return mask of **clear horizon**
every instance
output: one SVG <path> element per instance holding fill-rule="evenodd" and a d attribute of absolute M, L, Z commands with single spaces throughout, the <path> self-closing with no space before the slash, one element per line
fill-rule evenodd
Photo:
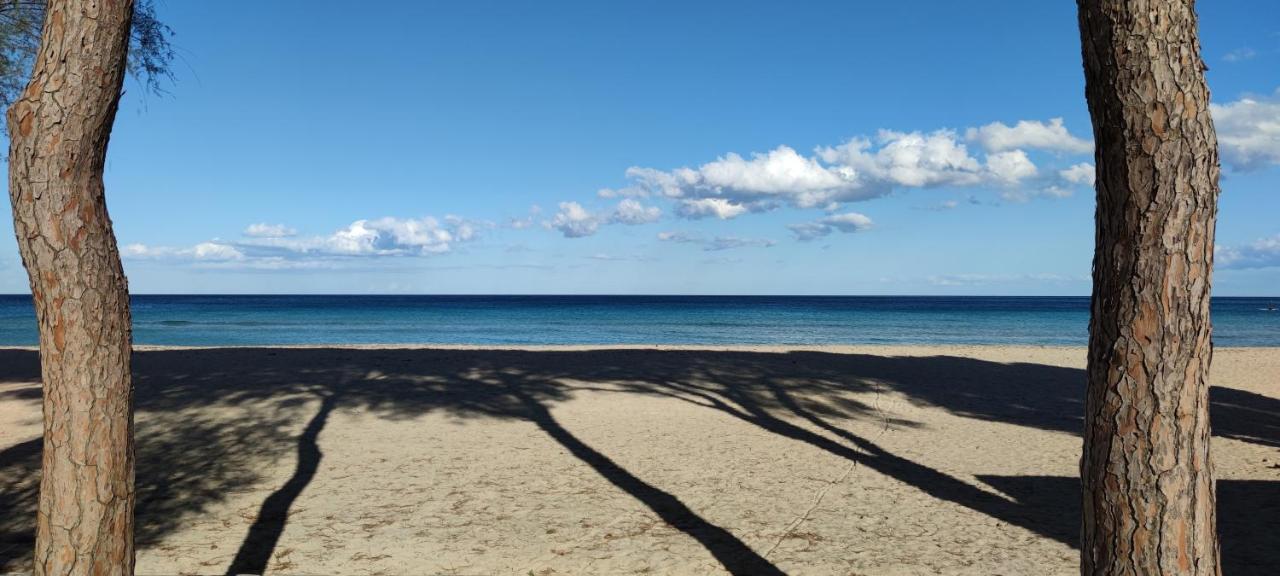
<path fill-rule="evenodd" d="M 1085 104 L 1075 5 L 1003 1 L 981 11 L 954 4 L 865 6 L 826 1 L 797 7 L 764 2 L 624 5 L 569 2 L 553 5 L 391 3 L 379 11 L 354 11 L 342 3 L 288 1 L 255 6 L 255 17 L 207 3 L 161 3 L 157 15 L 174 29 L 178 58 L 167 96 L 151 95 L 131 81 L 117 117 L 106 169 L 107 199 L 132 290 L 139 294 L 251 294 L 884 295 L 1089 295 L 1093 245 L 1092 134 Z M 1238 1 L 1199 4 L 1201 36 L 1223 165 L 1214 294 L 1267 297 L 1280 283 L 1280 75 L 1280 4 Z M 0 226 L 0 293 L 26 293 L 27 282 L 7 217 Z"/>

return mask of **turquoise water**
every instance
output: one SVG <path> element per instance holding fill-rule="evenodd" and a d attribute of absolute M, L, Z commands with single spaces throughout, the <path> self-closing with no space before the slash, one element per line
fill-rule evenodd
<path fill-rule="evenodd" d="M 1088 297 L 916 297 L 682 296 L 153 296 L 133 297 L 135 343 L 170 345 L 381 344 L 656 344 L 989 344 L 1082 345 L 1087 342 Z M 1212 304 L 1217 346 L 1280 346 L 1280 313 L 1266 310 L 1280 298 L 1216 298 Z M 36 345 L 34 316 L 29 296 L 0 296 L 0 345 Z"/>

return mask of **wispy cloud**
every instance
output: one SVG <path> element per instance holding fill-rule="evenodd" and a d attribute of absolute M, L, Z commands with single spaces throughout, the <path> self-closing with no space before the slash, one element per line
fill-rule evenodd
<path fill-rule="evenodd" d="M 675 231 L 671 232 L 660 232 L 657 237 L 660 241 L 698 245 L 705 251 L 720 251 L 741 248 L 755 247 L 766 248 L 776 245 L 775 240 L 756 238 L 746 238 L 734 236 L 717 236 L 708 238 L 696 233 Z"/>
<path fill-rule="evenodd" d="M 1232 50 L 1224 55 L 1222 59 L 1227 62 L 1234 63 L 1253 59 L 1257 54 L 1256 50 L 1248 47 L 1242 47 Z"/>
<path fill-rule="evenodd" d="M 209 262 L 232 261 L 242 261 L 246 258 L 244 254 L 233 246 L 228 244 L 215 241 L 213 242 L 203 242 L 190 247 L 179 248 L 162 246 L 150 246 L 138 243 L 127 244 L 121 250 L 123 258 L 154 260 L 175 259 L 186 259 Z"/>
<path fill-rule="evenodd" d="M 982 286 L 998 284 L 1018 284 L 1022 283 L 1045 284 L 1074 284 L 1092 281 L 1088 275 L 1077 275 L 1053 273 L 990 274 L 973 273 L 951 274 L 929 276 L 926 281 L 936 286 Z"/>
<path fill-rule="evenodd" d="M 635 254 L 625 254 L 621 255 L 606 253 L 596 253 L 585 257 L 588 259 L 605 262 L 647 262 L 655 260 L 652 256 Z"/>
<path fill-rule="evenodd" d="M 522 217 L 512 217 L 507 220 L 506 227 L 518 230 L 528 228 L 534 225 L 538 216 L 542 211 L 541 207 L 537 205 L 532 205 L 528 211 L 527 215 Z"/>
<path fill-rule="evenodd" d="M 476 239 L 479 229 L 491 227 L 490 223 L 447 215 L 442 221 L 432 217 L 416 219 L 386 218 L 358 220 L 330 235 L 299 237 L 294 229 L 281 225 L 251 225 L 244 230 L 244 239 L 232 241 L 215 239 L 186 247 L 158 246 L 135 243 L 124 246 L 121 253 L 126 259 L 182 261 L 274 269 L 311 267 L 322 261 L 368 257 L 409 256 L 427 256 L 449 252 L 456 244 Z"/>
<path fill-rule="evenodd" d="M 1005 190 L 1000 193 L 1000 198 L 1006 202 L 1011 203 L 1025 203 L 1037 198 L 1054 198 L 1058 199 L 1072 197 L 1076 191 L 1075 187 L 1058 185 L 1048 185 L 1040 188 L 1024 189 L 1011 189 Z"/>
<path fill-rule="evenodd" d="M 851 212 L 847 213 L 831 215 L 817 220 L 788 226 L 797 239 L 805 242 L 828 236 L 833 232 L 853 233 L 868 230 L 873 226 L 873 221 L 868 217 L 860 213 Z"/>
<path fill-rule="evenodd" d="M 247 237 L 260 238 L 279 238 L 297 236 L 297 230 L 293 228 L 280 224 L 255 223 L 250 225 L 244 230 L 242 234 Z"/>
<path fill-rule="evenodd" d="M 730 256 L 718 256 L 714 257 L 706 258 L 700 261 L 700 263 L 710 265 L 728 265 L 741 263 L 745 261 L 743 258 Z"/>
<path fill-rule="evenodd" d="M 1258 239 L 1249 244 L 1238 246 L 1215 246 L 1215 267 L 1221 269 L 1246 269 L 1280 267 L 1280 234 L 1271 237 Z"/>
<path fill-rule="evenodd" d="M 924 206 L 916 206 L 915 209 L 937 212 L 943 212 L 957 209 L 961 204 L 960 200 L 950 199 L 937 202 Z"/>

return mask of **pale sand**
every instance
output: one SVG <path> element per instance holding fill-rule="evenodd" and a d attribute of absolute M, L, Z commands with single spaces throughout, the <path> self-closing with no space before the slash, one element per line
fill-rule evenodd
<path fill-rule="evenodd" d="M 537 349 L 382 349 L 373 348 L 153 349 L 137 353 L 139 574 L 253 572 L 321 574 L 713 574 L 730 566 L 742 573 L 852 574 L 1077 574 L 1077 480 L 1084 351 L 1078 348 L 918 347 Z M 1222 545 L 1227 574 L 1280 574 L 1280 349 L 1218 349 L 1214 367 L 1214 409 Z M 37 482 L 40 421 L 37 357 L 31 350 L 0 350 L 0 571 L 28 569 Z"/>

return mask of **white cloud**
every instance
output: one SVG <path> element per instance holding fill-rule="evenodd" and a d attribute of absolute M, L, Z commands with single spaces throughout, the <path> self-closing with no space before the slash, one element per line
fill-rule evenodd
<path fill-rule="evenodd" d="M 1210 108 L 1217 132 L 1220 152 L 1223 160 L 1236 170 L 1245 171 L 1255 170 L 1270 166 L 1280 165 L 1280 88 L 1269 98 L 1254 98 L 1248 97 L 1222 105 L 1211 104 Z"/>
<path fill-rule="evenodd" d="M 1280 234 L 1271 237 L 1259 239 L 1250 244 L 1234 247 L 1215 246 L 1215 267 L 1222 269 L 1242 269 L 1280 267 Z"/>
<path fill-rule="evenodd" d="M 860 171 L 875 179 L 904 187 L 963 186 L 981 183 L 981 165 L 958 139 L 957 134 L 950 130 L 939 130 L 929 133 L 880 130 L 875 141 L 881 146 L 873 155 L 868 154 L 869 142 L 854 139 L 834 149 L 820 149 L 819 154 L 827 160 L 839 162 L 856 171 Z"/>
<path fill-rule="evenodd" d="M 1006 184 L 1015 185 L 1022 181 L 1036 176 L 1038 172 L 1037 168 L 1030 160 L 1023 150 L 1011 150 L 990 154 L 987 158 L 987 169 L 996 180 Z"/>
<path fill-rule="evenodd" d="M 1094 165 L 1088 163 L 1078 163 L 1067 168 L 1056 171 L 1053 178 L 1041 179 L 1030 186 L 1010 186 L 1001 191 L 1000 196 L 1005 202 L 1024 203 L 1036 198 L 1061 199 L 1073 196 L 1078 189 L 1083 186 L 1091 189 L 1094 185 L 1095 173 Z"/>
<path fill-rule="evenodd" d="M 1078 163 L 1066 169 L 1060 170 L 1058 173 L 1062 179 L 1073 184 L 1084 185 L 1092 188 L 1095 183 L 1096 171 L 1094 165 L 1089 163 Z"/>
<path fill-rule="evenodd" d="M 623 188 L 601 190 L 598 194 L 604 197 L 658 196 L 676 200 L 675 214 L 688 218 L 733 218 L 749 212 L 768 210 L 783 204 L 804 208 L 837 209 L 840 204 L 882 197 L 897 188 L 966 187 L 987 186 L 1002 188 L 1024 186 L 1031 180 L 1044 179 L 1024 148 L 1043 148 L 1062 152 L 1083 153 L 1092 150 L 1092 144 L 1067 132 L 1060 118 L 1045 122 L 1023 121 L 1012 127 L 997 123 L 967 131 L 970 139 L 981 142 L 988 152 L 980 157 L 972 155 L 957 132 L 943 129 L 930 132 L 879 131 L 874 139 L 856 138 L 835 146 L 819 147 L 808 157 L 785 145 L 746 157 L 731 153 L 694 168 L 685 167 L 667 171 L 634 166 L 626 171 L 633 185 Z"/>
<path fill-rule="evenodd" d="M 576 202 L 561 202 L 559 205 L 560 209 L 546 225 L 561 232 L 566 238 L 575 238 L 593 235 L 598 230 L 600 223 L 600 217 L 588 211 Z"/>
<path fill-rule="evenodd" d="M 850 185 L 842 193 L 819 196 L 810 195 L 796 204 L 814 206 L 833 201 L 839 202 L 864 200 L 885 195 L 895 186 L 906 187 L 967 186 L 983 183 L 984 177 L 981 163 L 969 153 L 965 145 L 959 141 L 955 132 L 948 130 L 940 130 L 929 133 L 880 130 L 874 144 L 868 139 L 856 138 L 834 147 L 821 147 L 816 150 L 817 157 L 841 174 Z"/>
<path fill-rule="evenodd" d="M 683 199 L 676 212 L 691 219 L 712 216 L 723 219 L 733 218 L 777 199 L 802 207 L 818 206 L 829 202 L 832 198 L 860 187 L 852 171 L 823 165 L 818 158 L 803 156 L 787 146 L 780 146 L 769 152 L 753 155 L 748 159 L 732 152 L 696 169 L 682 168 L 667 172 L 646 168 L 632 167 L 626 174 L 636 182 L 636 187 L 663 196 Z"/>
<path fill-rule="evenodd" d="M 618 205 L 609 219 L 609 222 L 632 225 L 656 222 L 661 216 L 661 210 L 655 206 L 645 206 L 639 201 L 629 198 L 624 198 Z"/>
<path fill-rule="evenodd" d="M 873 221 L 868 217 L 862 214 L 854 212 L 832 215 L 817 220 L 788 226 L 797 239 L 801 241 L 809 241 L 830 235 L 832 232 L 855 233 L 870 229 L 873 225 Z"/>
<path fill-rule="evenodd" d="M 749 208 L 743 204 L 736 204 L 724 198 L 700 198 L 681 200 L 677 205 L 677 214 L 690 219 L 700 219 L 706 217 L 713 217 L 724 220 L 733 218 L 748 212 Z"/>
<path fill-rule="evenodd" d="M 715 190 L 733 190 L 749 194 L 760 194 L 767 195 L 796 192 L 818 192 L 846 186 L 853 175 L 830 170 L 820 164 L 816 159 L 803 157 L 789 147 L 781 146 L 765 154 L 755 154 L 750 161 L 731 153 L 698 169 L 698 185 Z"/>
<path fill-rule="evenodd" d="M 872 220 L 868 217 L 859 213 L 849 212 L 851 213 L 839 214 L 823 218 L 819 221 L 843 232 L 849 233 L 863 231 L 870 228 L 873 224 Z"/>
<path fill-rule="evenodd" d="M 497 226 L 493 222 L 485 221 L 477 221 L 464 218 L 454 215 L 446 215 L 445 219 L 445 224 L 452 232 L 453 240 L 459 242 L 469 241 L 475 239 L 479 234 L 479 229 L 483 228 L 487 229 L 491 229 Z"/>
<path fill-rule="evenodd" d="M 330 236 L 315 242 L 294 244 L 302 251 L 319 251 L 342 255 L 376 255 L 429 254 L 447 252 L 456 238 L 455 232 L 442 226 L 436 219 L 429 217 L 421 219 L 399 219 L 387 217 L 375 220 L 359 220 Z M 465 234 L 469 237 L 473 235 L 469 228 Z"/>
<path fill-rule="evenodd" d="M 1093 142 L 1071 135 L 1064 126 L 1062 118 L 1052 118 L 1048 123 L 1024 120 L 1018 122 L 1012 127 L 1000 122 L 994 122 L 978 128 L 971 128 L 966 131 L 966 139 L 977 142 L 989 152 L 996 152 L 1015 149 L 1037 149 L 1074 154 L 1086 154 L 1093 151 Z"/>
<path fill-rule="evenodd" d="M 363 256 L 424 255 L 448 252 L 456 243 L 472 240 L 477 236 L 477 228 L 491 225 L 448 215 L 443 223 L 435 218 L 406 219 L 390 217 L 357 220 L 327 236 L 317 236 L 297 238 L 258 238 L 236 243 L 236 247 L 254 256 L 267 254 L 280 255 Z"/>
<path fill-rule="evenodd" d="M 205 242 L 195 245 L 192 250 L 194 258 L 198 260 L 218 261 L 233 260 L 240 260 L 244 258 L 244 254 L 242 253 L 233 246 L 211 242 Z"/>
<path fill-rule="evenodd" d="M 611 224 L 639 225 L 655 222 L 661 218 L 661 210 L 655 206 L 646 206 L 633 198 L 624 198 L 614 209 L 606 213 L 596 213 L 588 210 L 576 202 L 563 202 L 559 204 L 560 210 L 548 221 L 543 222 L 545 227 L 559 231 L 567 238 L 578 238 L 594 235 L 602 225 Z"/>
<path fill-rule="evenodd" d="M 168 248 L 150 246 L 139 243 L 132 243 L 126 245 L 121 248 L 121 255 L 126 258 L 147 259 L 166 257 L 172 255 L 172 249 Z"/>
<path fill-rule="evenodd" d="M 631 196 L 646 196 L 651 193 L 669 197 L 679 197 L 684 195 L 684 188 L 696 184 L 698 180 L 697 172 L 688 168 L 682 168 L 667 172 L 651 168 L 637 167 L 632 166 L 626 170 L 626 177 L 636 183 L 636 186 L 625 188 Z M 612 191 L 616 195 L 621 191 Z"/>
<path fill-rule="evenodd" d="M 711 238 L 705 238 L 697 234 L 675 231 L 677 232 L 660 232 L 657 236 L 660 241 L 695 244 L 701 246 L 704 251 L 718 251 L 748 247 L 759 247 L 766 248 L 774 246 L 776 242 L 770 239 L 761 239 L 745 238 L 734 236 L 718 236 Z"/>
<path fill-rule="evenodd" d="M 282 224 L 255 223 L 250 225 L 244 230 L 242 234 L 247 237 L 260 238 L 274 238 L 291 237 L 297 235 L 297 230 Z"/>

